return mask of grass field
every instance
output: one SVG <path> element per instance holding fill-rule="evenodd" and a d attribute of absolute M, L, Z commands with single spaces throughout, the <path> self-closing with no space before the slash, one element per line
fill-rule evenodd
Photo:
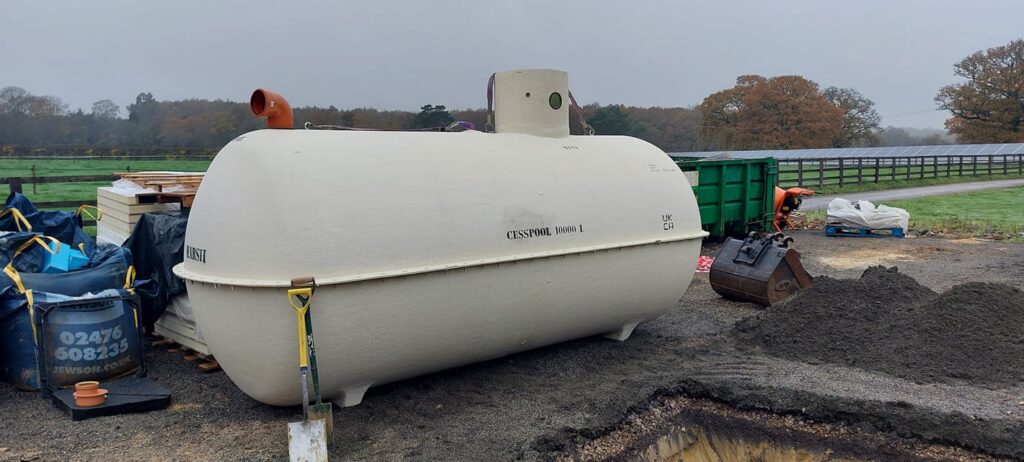
<path fill-rule="evenodd" d="M 192 161 L 164 160 L 145 160 L 141 161 L 92 159 L 84 160 L 5 160 L 0 161 L 3 165 L 1 177 L 18 177 L 31 176 L 33 164 L 36 168 L 36 176 L 100 175 L 126 171 L 166 170 L 181 171 L 205 171 L 211 162 L 207 160 Z"/>
<path fill-rule="evenodd" d="M 5 159 L 0 161 L 0 177 L 25 177 L 32 176 L 35 165 L 35 176 L 68 176 L 91 175 L 109 175 L 115 172 L 134 171 L 150 171 L 157 170 L 202 172 L 206 171 L 211 161 L 207 160 L 111 160 L 101 159 L 75 160 Z M 22 192 L 35 203 L 72 201 L 91 202 L 96 200 L 96 187 L 111 185 L 109 181 L 93 182 L 22 184 Z M 85 226 L 87 234 L 95 236 L 95 226 Z M 0 185 L 3 189 L 1 197 L 7 197 L 6 185 Z M 65 210 L 74 210 L 76 207 L 61 207 Z"/>
<path fill-rule="evenodd" d="M 1017 187 L 895 201 L 886 201 L 885 205 L 906 209 L 910 214 L 910 228 L 925 229 L 945 235 L 967 237 L 987 237 L 1024 242 L 1024 237 L 1019 233 L 1024 232 L 1024 187 Z M 813 221 L 825 220 L 825 210 L 807 212 L 806 219 Z"/>
<path fill-rule="evenodd" d="M 999 175 L 957 176 L 904 180 L 873 182 L 845 184 L 842 188 L 837 184 L 827 184 L 822 188 L 813 186 L 808 187 L 820 194 L 832 194 L 894 189 L 915 187 L 970 182 L 1024 178 L 1024 175 L 1017 174 Z"/>
<path fill-rule="evenodd" d="M 141 161 L 90 159 L 88 160 L 3 160 L 3 167 L 0 173 L 1 177 L 26 177 L 32 175 L 32 166 L 36 167 L 36 176 L 108 175 L 114 172 L 159 170 L 204 172 L 211 162 L 207 160 L 188 161 L 174 160 L 145 160 Z M 36 185 L 34 193 L 32 184 L 23 184 L 23 193 L 35 202 L 72 201 L 96 201 L 96 187 L 111 185 L 108 181 L 95 182 L 65 183 L 44 183 Z"/>

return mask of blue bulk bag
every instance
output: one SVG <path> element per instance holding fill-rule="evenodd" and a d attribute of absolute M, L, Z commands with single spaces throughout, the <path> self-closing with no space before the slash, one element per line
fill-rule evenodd
<path fill-rule="evenodd" d="M 142 364 L 142 344 L 139 326 L 138 297 L 126 289 L 108 289 L 97 293 L 74 297 L 30 290 L 24 292 L 24 316 L 11 316 L 0 322 L 0 350 L 19 353 L 6 356 L 0 372 L 5 380 L 12 382 L 16 387 L 29 390 L 45 388 L 53 389 L 71 386 L 80 381 L 93 380 L 107 380 L 136 371 Z M 7 322 L 12 319 L 25 320 L 29 322 Z"/>
<path fill-rule="evenodd" d="M 91 255 L 95 251 L 96 241 L 82 229 L 82 220 L 78 213 L 65 211 L 39 211 L 27 197 L 19 193 L 11 193 L 5 203 L 5 210 L 0 213 L 0 231 L 16 231 L 23 232 L 30 231 L 53 237 L 64 243 L 70 244 L 73 248 L 78 249 L 87 255 Z"/>
<path fill-rule="evenodd" d="M 13 263 L 9 262 L 0 275 L 0 378 L 24 389 L 38 389 L 39 382 L 36 360 L 37 351 L 30 312 L 32 306 L 31 293 L 38 297 L 42 294 L 47 294 L 40 301 L 52 300 L 48 296 L 78 297 L 88 293 L 96 294 L 108 289 L 130 288 L 133 284 L 134 270 L 131 266 L 131 253 L 126 249 L 112 246 L 94 254 L 92 267 L 66 273 L 35 273 L 12 271 Z M 17 255 L 14 261 L 18 261 L 22 255 Z M 98 349 L 98 344 L 90 347 Z"/>
<path fill-rule="evenodd" d="M 72 296 L 77 296 L 90 292 L 94 293 L 111 288 L 131 287 L 134 277 L 134 270 L 131 266 L 131 252 L 127 249 L 114 246 L 111 251 L 96 253 L 98 257 L 90 262 L 93 266 L 66 273 L 46 273 L 12 272 L 5 269 L 0 275 L 0 320 L 14 312 L 22 303 L 20 294 L 27 290 Z"/>
<path fill-rule="evenodd" d="M 43 238 L 39 233 L 27 232 L 8 232 L 0 231 L 0 268 L 5 267 L 17 253 L 18 257 L 13 266 L 16 271 L 23 272 L 41 272 L 47 252 L 46 242 L 39 240 Z M 42 245 L 32 245 L 33 242 Z"/>

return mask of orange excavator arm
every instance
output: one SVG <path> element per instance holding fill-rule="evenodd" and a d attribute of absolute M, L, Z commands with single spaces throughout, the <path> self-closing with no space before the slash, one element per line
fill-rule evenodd
<path fill-rule="evenodd" d="M 789 216 L 791 212 L 798 209 L 800 205 L 802 197 L 814 195 L 816 191 L 797 187 L 785 189 L 775 186 L 774 208 L 775 214 L 773 226 L 776 231 L 780 231 L 789 225 Z"/>

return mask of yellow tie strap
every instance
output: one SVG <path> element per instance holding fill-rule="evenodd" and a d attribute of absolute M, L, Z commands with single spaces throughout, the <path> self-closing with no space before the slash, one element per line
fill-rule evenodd
<path fill-rule="evenodd" d="M 0 212 L 0 219 L 8 215 L 12 215 L 16 226 L 19 231 L 32 231 L 32 226 L 20 211 L 16 208 L 8 208 Z"/>

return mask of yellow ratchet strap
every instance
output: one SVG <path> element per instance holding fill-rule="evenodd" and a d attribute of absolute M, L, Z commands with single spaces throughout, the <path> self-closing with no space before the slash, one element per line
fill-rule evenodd
<path fill-rule="evenodd" d="M 80 216 L 84 214 L 88 218 L 92 220 L 99 220 L 102 218 L 103 214 L 102 210 L 95 206 L 87 205 L 80 205 L 76 211 L 76 215 Z M 88 211 L 90 210 L 94 210 L 94 212 Z"/>
<path fill-rule="evenodd" d="M 124 289 L 132 290 L 131 289 L 136 277 L 136 270 L 132 264 L 127 270 L 124 286 Z"/>
<path fill-rule="evenodd" d="M 7 263 L 9 264 L 4 267 L 3 271 L 16 285 L 19 293 L 24 293 L 26 292 L 20 276 L 17 271 L 13 268 L 12 263 Z"/>
<path fill-rule="evenodd" d="M 32 289 L 24 292 L 25 297 L 27 302 L 27 307 L 29 315 L 31 328 L 33 333 L 33 338 L 36 345 L 40 344 L 39 343 L 39 339 L 35 321 L 34 316 L 34 299 Z"/>
<path fill-rule="evenodd" d="M 36 236 L 21 244 L 15 251 L 7 265 L 3 268 L 3 272 L 15 283 L 18 289 L 19 293 L 25 293 L 26 291 L 19 274 L 13 265 L 15 259 L 29 247 L 34 244 L 38 244 L 52 254 L 58 253 L 61 243 L 54 238 L 47 236 Z M 56 249 L 51 249 L 42 238 L 49 239 L 56 243 Z"/>
<path fill-rule="evenodd" d="M 32 226 L 20 211 L 16 208 L 8 208 L 0 212 L 0 219 L 7 215 L 11 215 L 14 217 L 14 221 L 17 227 L 18 231 L 32 231 Z"/>

